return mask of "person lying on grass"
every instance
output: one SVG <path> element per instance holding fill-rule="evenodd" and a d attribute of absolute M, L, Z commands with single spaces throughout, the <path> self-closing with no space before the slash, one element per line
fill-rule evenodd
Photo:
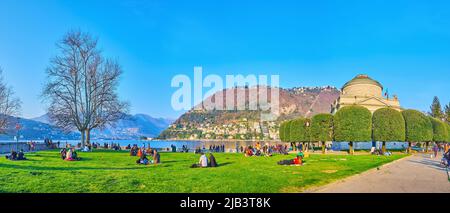
<path fill-rule="evenodd" d="M 11 154 L 9 155 L 4 156 L 7 158 L 5 159 L 13 160 L 17 160 L 17 152 L 13 150 L 11 150 Z"/>
<path fill-rule="evenodd" d="M 304 155 L 302 151 L 301 151 L 297 154 L 296 158 L 295 158 L 291 160 L 283 160 L 278 162 L 279 165 L 290 165 L 299 166 L 303 165 L 303 161 Z"/>
<path fill-rule="evenodd" d="M 145 155 L 142 155 L 136 162 L 137 164 L 148 165 L 150 163 L 148 159 Z"/>

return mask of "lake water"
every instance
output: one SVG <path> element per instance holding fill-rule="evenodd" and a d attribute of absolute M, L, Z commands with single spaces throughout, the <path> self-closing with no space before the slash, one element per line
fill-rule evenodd
<path fill-rule="evenodd" d="M 119 143 L 120 146 L 124 146 L 136 144 L 141 147 L 142 146 L 148 147 L 149 145 L 154 148 L 162 149 L 166 148 L 170 148 L 172 144 L 179 148 L 186 146 L 191 150 L 198 148 L 202 148 L 209 149 L 210 146 L 217 145 L 225 145 L 226 152 L 234 152 L 236 149 L 236 147 L 247 146 L 256 144 L 256 141 L 238 141 L 234 142 L 224 141 L 186 141 L 180 140 L 164 141 L 152 140 L 154 141 L 134 140 L 92 140 L 93 142 L 100 143 L 101 147 L 105 143 L 109 144 L 114 143 Z M 387 149 L 404 149 L 409 146 L 407 142 L 386 142 Z M 331 148 L 336 151 L 344 150 L 348 150 L 349 147 L 347 142 L 333 142 Z M 372 146 L 372 142 L 358 142 L 354 144 L 354 148 L 358 150 L 370 150 Z M 67 143 L 73 145 L 79 144 L 79 140 L 60 140 L 61 144 L 59 145 L 63 146 Z M 264 145 L 266 144 L 270 145 L 281 144 L 288 144 L 290 143 L 278 142 L 264 142 L 259 142 Z M 0 143 L 11 143 L 16 141 L 0 141 Z M 377 142 L 376 147 L 381 147 L 381 142 Z M 40 139 L 33 142 L 44 143 Z M 58 140 L 53 140 L 54 143 L 58 142 Z M 19 141 L 22 142 L 29 142 L 27 141 Z"/>

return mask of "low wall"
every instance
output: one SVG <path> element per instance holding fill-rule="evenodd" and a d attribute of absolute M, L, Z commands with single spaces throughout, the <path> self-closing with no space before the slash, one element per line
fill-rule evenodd
<path fill-rule="evenodd" d="M 31 146 L 29 143 L 25 142 L 9 142 L 5 143 L 0 143 L 0 154 L 10 153 L 12 151 L 10 150 L 20 151 L 22 148 L 24 152 L 37 151 L 46 150 L 54 148 L 58 148 L 56 146 L 58 145 L 54 144 L 52 145 L 54 146 L 50 146 L 46 144 L 42 143 L 34 143 L 34 146 Z"/>

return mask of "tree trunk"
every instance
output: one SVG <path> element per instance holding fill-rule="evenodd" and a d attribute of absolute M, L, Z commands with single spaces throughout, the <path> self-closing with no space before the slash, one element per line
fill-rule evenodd
<path fill-rule="evenodd" d="M 349 154 L 352 155 L 354 154 L 353 143 L 354 142 L 349 142 Z"/>
<path fill-rule="evenodd" d="M 85 130 L 81 130 L 83 131 L 80 131 L 81 135 L 81 145 L 84 150 L 85 142 Z"/>
<path fill-rule="evenodd" d="M 322 154 L 326 154 L 326 142 L 324 141 L 322 141 Z"/>
<path fill-rule="evenodd" d="M 384 154 L 386 151 L 386 142 L 383 141 L 382 144 L 382 153 Z"/>
<path fill-rule="evenodd" d="M 408 146 L 407 153 L 410 154 L 411 154 L 412 148 L 412 142 L 408 142 Z"/>
<path fill-rule="evenodd" d="M 90 145 L 91 144 L 90 141 L 90 131 L 92 130 L 88 129 L 86 131 L 86 144 Z"/>
<path fill-rule="evenodd" d="M 429 143 L 430 142 L 425 142 L 425 148 L 424 152 L 427 153 L 428 153 Z"/>

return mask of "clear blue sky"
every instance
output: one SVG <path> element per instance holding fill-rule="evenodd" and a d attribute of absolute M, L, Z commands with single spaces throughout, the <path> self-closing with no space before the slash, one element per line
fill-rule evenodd
<path fill-rule="evenodd" d="M 258 1 L 167 1 L 99 1 L 1 0 L 0 5 L 0 65 L 4 70 L 6 80 L 14 89 L 23 102 L 22 116 L 33 117 L 43 114 L 45 109 L 39 97 L 45 77 L 45 70 L 51 57 L 56 54 L 55 44 L 69 29 L 81 29 L 100 37 L 100 46 L 106 55 L 118 59 L 125 71 L 119 90 L 120 96 L 132 104 L 132 113 L 145 113 L 158 117 L 176 118 L 181 112 L 171 110 L 170 99 L 175 89 L 170 87 L 172 77 L 177 74 L 193 74 L 193 66 L 203 66 L 204 74 L 279 74 L 281 87 L 331 85 L 339 87 L 359 73 L 366 73 L 378 80 L 392 93 L 399 95 L 402 106 L 427 111 L 434 95 L 440 96 L 442 104 L 450 102 L 449 88 L 450 70 L 450 1 L 416 1 L 412 0 L 398 1 L 389 0 L 383 1 Z"/>

